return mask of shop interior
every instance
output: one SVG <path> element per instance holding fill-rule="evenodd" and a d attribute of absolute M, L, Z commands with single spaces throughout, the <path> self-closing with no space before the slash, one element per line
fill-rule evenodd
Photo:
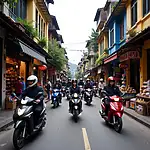
<path fill-rule="evenodd" d="M 150 49 L 148 49 L 147 52 L 147 80 L 149 80 L 150 78 L 150 58 L 149 60 L 150 56 Z"/>

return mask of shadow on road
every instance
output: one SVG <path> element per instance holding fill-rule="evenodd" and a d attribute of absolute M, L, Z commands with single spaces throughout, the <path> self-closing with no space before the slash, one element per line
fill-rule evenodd
<path fill-rule="evenodd" d="M 75 120 L 73 116 L 70 116 L 69 120 L 73 123 L 80 123 L 82 120 L 83 119 L 79 116 L 77 120 L 77 122 L 75 122 Z"/>

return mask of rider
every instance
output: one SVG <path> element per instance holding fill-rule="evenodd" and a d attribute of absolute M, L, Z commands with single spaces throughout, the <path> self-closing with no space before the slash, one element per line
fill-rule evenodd
<path fill-rule="evenodd" d="M 93 88 L 91 84 L 89 77 L 86 81 L 85 87 L 83 88 L 87 89 L 89 88 L 92 89 Z"/>
<path fill-rule="evenodd" d="M 32 104 L 35 106 L 33 106 L 34 112 L 34 122 L 35 128 L 39 128 L 37 127 L 38 123 L 38 119 L 42 110 L 43 110 L 44 103 L 43 99 L 44 100 L 44 92 L 43 88 L 37 85 L 38 81 L 38 78 L 34 75 L 32 75 L 28 77 L 27 80 L 28 87 L 24 90 L 20 97 L 20 99 L 21 99 L 27 96 L 28 97 L 33 98 L 33 99 L 37 96 L 39 92 L 42 92 L 43 93 L 36 101 L 35 99 L 36 104 Z"/>
<path fill-rule="evenodd" d="M 60 79 L 56 79 L 56 83 L 53 85 L 53 89 L 59 89 L 61 92 L 62 86 L 60 82 Z M 63 95 L 59 94 L 60 98 L 60 104 L 61 102 L 62 96 Z"/>
<path fill-rule="evenodd" d="M 84 83 L 82 78 L 80 78 L 78 85 L 79 86 L 84 86 Z"/>
<path fill-rule="evenodd" d="M 68 88 L 70 88 L 72 84 L 71 81 L 70 77 L 68 80 L 68 82 L 66 86 Z"/>
<path fill-rule="evenodd" d="M 98 85 L 99 91 L 99 95 L 101 98 L 101 90 L 103 90 L 105 86 L 105 84 L 103 80 L 103 78 L 101 78 Z"/>
<path fill-rule="evenodd" d="M 119 89 L 115 84 L 115 78 L 113 77 L 109 77 L 108 80 L 108 85 L 104 87 L 104 92 L 105 90 L 108 96 L 112 96 L 117 95 L 115 96 L 120 96 L 121 93 Z M 106 113 L 105 111 L 106 115 L 107 115 L 109 107 L 110 102 L 109 99 L 106 98 L 104 101 L 104 102 L 106 106 Z"/>
<path fill-rule="evenodd" d="M 73 80 L 72 81 L 72 86 L 70 88 L 70 93 L 72 96 L 75 92 L 76 93 L 79 95 L 80 94 L 80 90 L 78 86 L 77 85 L 77 80 L 75 79 Z M 69 103 L 69 112 L 71 112 L 73 104 L 72 100 L 70 100 Z M 82 101 L 80 101 L 79 104 L 79 106 L 82 112 Z"/>
<path fill-rule="evenodd" d="M 64 79 L 62 82 L 62 86 L 66 87 L 64 86 L 66 86 L 66 81 Z"/>

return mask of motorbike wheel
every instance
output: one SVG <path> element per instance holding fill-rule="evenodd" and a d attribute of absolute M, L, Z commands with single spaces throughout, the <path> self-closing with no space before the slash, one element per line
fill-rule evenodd
<path fill-rule="evenodd" d="M 120 133 L 122 129 L 123 123 L 122 122 L 122 118 L 116 116 L 116 123 L 114 124 L 114 128 L 116 132 Z"/>
<path fill-rule="evenodd" d="M 54 108 L 58 107 L 57 106 L 57 102 L 54 102 Z"/>
<path fill-rule="evenodd" d="M 24 147 L 25 142 L 25 138 L 21 136 L 23 136 L 23 131 L 24 131 L 21 127 L 16 129 L 15 130 L 13 136 L 13 144 L 16 149 L 19 150 Z"/>

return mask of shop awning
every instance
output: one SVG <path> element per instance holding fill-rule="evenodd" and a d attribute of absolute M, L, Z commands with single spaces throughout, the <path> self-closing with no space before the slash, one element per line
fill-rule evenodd
<path fill-rule="evenodd" d="M 28 54 L 26 55 L 32 56 L 32 57 L 37 59 L 45 64 L 47 64 L 45 57 L 30 47 L 25 44 L 19 40 L 19 43 L 21 47 L 23 53 Z"/>
<path fill-rule="evenodd" d="M 117 59 L 117 53 L 114 54 L 109 56 L 105 59 L 104 60 L 104 64 L 106 64 L 116 59 Z"/>
<path fill-rule="evenodd" d="M 85 75 L 84 78 L 86 78 L 91 74 L 89 73 Z"/>

